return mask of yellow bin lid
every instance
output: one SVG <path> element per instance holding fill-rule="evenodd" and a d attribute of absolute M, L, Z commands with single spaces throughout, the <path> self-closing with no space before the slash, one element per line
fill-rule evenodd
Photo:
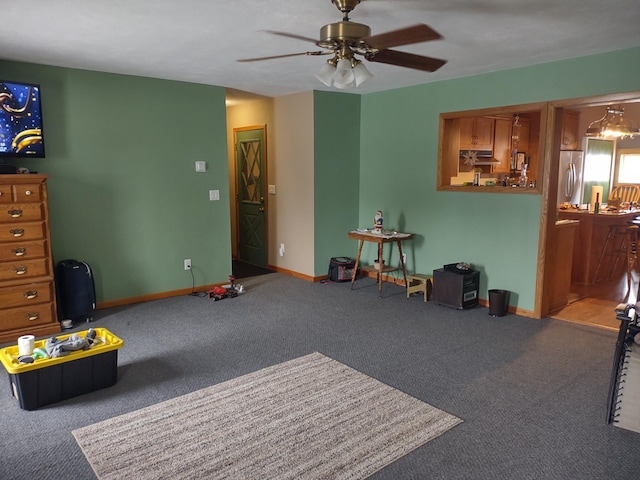
<path fill-rule="evenodd" d="M 96 339 L 101 342 L 93 345 L 90 349 L 73 351 L 62 357 L 50 358 L 43 358 L 35 359 L 33 363 L 22 364 L 18 362 L 19 354 L 19 350 L 17 345 L 10 346 L 0 349 L 0 360 L 9 374 L 18 374 L 80 359 L 118 349 L 124 345 L 124 341 L 105 328 L 94 328 L 96 335 Z M 54 336 L 60 340 L 64 340 L 74 334 L 84 338 L 89 330 Z M 34 342 L 34 348 L 45 348 L 46 340 L 52 336 Z"/>

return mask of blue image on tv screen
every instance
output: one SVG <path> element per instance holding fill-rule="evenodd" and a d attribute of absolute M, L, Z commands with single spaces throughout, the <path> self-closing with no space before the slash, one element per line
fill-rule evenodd
<path fill-rule="evenodd" d="M 40 97 L 40 89 L 38 85 L 18 83 L 0 82 L 0 157 L 44 157 L 43 127 Z"/>

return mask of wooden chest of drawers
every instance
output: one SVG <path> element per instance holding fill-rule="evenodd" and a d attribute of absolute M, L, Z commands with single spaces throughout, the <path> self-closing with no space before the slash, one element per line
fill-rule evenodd
<path fill-rule="evenodd" d="M 53 265 L 49 235 L 49 227 L 46 182 L 46 176 L 29 174 L 25 175 L 0 175 L 0 343 L 16 343 L 19 336 L 31 333 L 37 337 L 60 333 L 60 325 L 57 320 Z"/>

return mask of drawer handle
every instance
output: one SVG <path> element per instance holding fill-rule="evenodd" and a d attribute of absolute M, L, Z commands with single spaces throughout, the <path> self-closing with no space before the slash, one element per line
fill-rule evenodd
<path fill-rule="evenodd" d="M 27 273 L 27 267 L 22 266 L 20 267 L 16 267 L 15 270 L 16 274 L 19 275 L 23 275 Z"/>
<path fill-rule="evenodd" d="M 26 291 L 24 294 L 25 298 L 30 299 L 28 300 L 34 299 L 38 296 L 38 292 L 35 290 L 31 290 L 33 291 Z"/>
<path fill-rule="evenodd" d="M 8 213 L 12 218 L 18 218 L 22 216 L 23 211 L 21 209 L 18 209 L 14 210 L 9 210 Z"/>
<path fill-rule="evenodd" d="M 28 196 L 32 195 L 32 191 L 28 190 L 26 190 L 25 194 Z"/>
<path fill-rule="evenodd" d="M 39 313 L 37 312 L 31 312 L 26 314 L 28 320 L 33 321 L 37 320 L 39 317 Z"/>
<path fill-rule="evenodd" d="M 24 234 L 24 229 L 11 229 L 10 232 L 14 237 L 22 237 Z"/>
<path fill-rule="evenodd" d="M 26 248 L 22 247 L 18 247 L 20 248 L 15 248 L 10 251 L 17 257 L 24 256 L 26 253 Z"/>

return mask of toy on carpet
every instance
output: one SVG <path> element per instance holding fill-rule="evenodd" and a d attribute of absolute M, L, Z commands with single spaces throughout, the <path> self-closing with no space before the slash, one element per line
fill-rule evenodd
<path fill-rule="evenodd" d="M 214 299 L 214 301 L 221 300 L 225 298 L 233 298 L 237 297 L 239 293 L 243 293 L 244 289 L 243 285 L 236 287 L 235 280 L 235 276 L 231 275 L 228 277 L 229 281 L 229 285 L 222 286 L 218 286 L 208 291 L 209 297 Z"/>

